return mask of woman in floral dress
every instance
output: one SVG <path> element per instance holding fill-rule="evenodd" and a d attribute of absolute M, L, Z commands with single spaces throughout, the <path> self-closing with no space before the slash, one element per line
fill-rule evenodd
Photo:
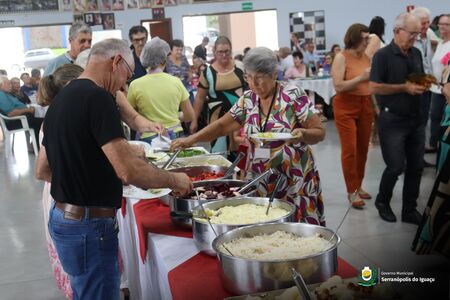
<path fill-rule="evenodd" d="M 271 50 L 263 47 L 259 47 L 251 49 L 244 58 L 245 76 L 250 88 L 224 116 L 197 133 L 186 138 L 175 140 L 172 144 L 173 149 L 189 147 L 197 142 L 211 140 L 242 128 L 248 137 L 254 134 L 263 132 L 280 133 L 291 133 L 296 137 L 292 140 L 254 141 L 251 145 L 248 157 L 248 166 L 253 173 L 260 174 L 272 167 L 286 176 L 287 180 L 276 195 L 277 199 L 284 199 L 295 204 L 297 208 L 296 219 L 301 222 L 325 226 L 324 208 L 320 180 L 310 145 L 315 144 L 323 140 L 325 133 L 319 118 L 313 111 L 313 105 L 303 90 L 288 83 L 280 83 L 276 81 L 278 66 L 277 57 Z M 273 190 L 275 175 L 259 185 L 258 191 L 260 195 L 265 196 Z"/>

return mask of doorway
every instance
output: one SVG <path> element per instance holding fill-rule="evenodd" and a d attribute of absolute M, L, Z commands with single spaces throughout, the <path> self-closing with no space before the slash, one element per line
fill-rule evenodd
<path fill-rule="evenodd" d="M 149 33 L 149 38 L 152 38 L 157 36 L 165 41 L 170 44 L 172 41 L 172 25 L 170 17 L 169 19 L 153 20 L 145 20 L 141 21 L 141 25 L 147 29 Z"/>

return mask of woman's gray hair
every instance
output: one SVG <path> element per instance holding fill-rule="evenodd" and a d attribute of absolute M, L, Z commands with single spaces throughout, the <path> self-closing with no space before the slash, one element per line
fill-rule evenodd
<path fill-rule="evenodd" d="M 424 7 L 417 7 L 411 11 L 411 15 L 412 14 L 422 19 L 423 18 L 430 18 L 431 14 L 429 9 Z"/>
<path fill-rule="evenodd" d="M 140 57 L 141 63 L 144 68 L 154 69 L 165 63 L 167 59 L 167 57 L 170 52 L 170 47 L 168 43 L 158 37 L 154 37 L 145 45 L 143 49 Z"/>
<path fill-rule="evenodd" d="M 123 57 L 129 64 L 134 61 L 131 50 L 126 42 L 120 39 L 110 38 L 97 43 L 92 47 L 89 55 L 88 60 L 93 56 L 97 56 L 102 57 L 107 59 L 119 54 L 123 56 Z"/>
<path fill-rule="evenodd" d="M 79 53 L 74 63 L 79 66 L 85 69 L 88 62 L 89 54 L 90 56 L 91 49 L 89 48 L 90 49 L 86 49 Z"/>
<path fill-rule="evenodd" d="M 417 16 L 407 12 L 404 12 L 402 13 L 396 17 L 394 26 L 394 30 L 396 28 L 405 28 L 406 24 L 409 19 L 413 19 L 416 21 L 420 22 L 420 20 Z"/>
<path fill-rule="evenodd" d="M 255 47 L 248 51 L 245 56 L 243 62 L 245 70 L 253 71 L 253 72 L 272 75 L 278 71 L 278 58 L 276 54 L 271 50 L 265 47 Z"/>

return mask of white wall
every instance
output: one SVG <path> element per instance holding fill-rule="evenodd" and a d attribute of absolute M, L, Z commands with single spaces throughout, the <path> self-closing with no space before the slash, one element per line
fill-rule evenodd
<path fill-rule="evenodd" d="M 392 37 L 392 26 L 395 16 L 406 10 L 406 5 L 425 6 L 431 10 L 433 16 L 444 12 L 450 13 L 450 0 L 327 0 L 253 0 L 253 6 L 254 10 L 276 9 L 278 22 L 278 40 L 280 46 L 289 46 L 289 13 L 300 11 L 325 10 L 325 23 L 327 42 L 327 48 L 336 43 L 343 44 L 342 40 L 346 30 L 350 24 L 357 22 L 368 24 L 373 16 L 379 15 L 385 18 L 387 25 L 385 38 L 388 42 Z M 173 38 L 183 38 L 182 17 L 187 15 L 214 14 L 226 12 L 236 12 L 241 11 L 241 3 L 249 1 L 232 1 L 230 2 L 181 5 L 164 8 L 166 17 L 172 19 Z M 45 13 L 21 15 L 0 15 L 0 20 L 15 20 L 14 26 L 43 25 L 47 24 L 72 23 L 72 13 Z M 122 30 L 123 39 L 128 37 L 128 30 L 131 26 L 139 24 L 141 20 L 151 19 L 151 10 L 128 10 L 115 12 L 117 28 Z"/>

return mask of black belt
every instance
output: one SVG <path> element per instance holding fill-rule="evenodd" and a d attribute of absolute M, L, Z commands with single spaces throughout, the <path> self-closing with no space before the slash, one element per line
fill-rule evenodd
<path fill-rule="evenodd" d="M 81 221 L 85 216 L 87 209 L 89 212 L 89 219 L 96 218 L 101 218 L 116 217 L 116 208 L 91 207 L 87 207 L 79 206 L 67 203 L 56 202 L 55 206 L 64 212 L 64 218 L 67 219 Z"/>

